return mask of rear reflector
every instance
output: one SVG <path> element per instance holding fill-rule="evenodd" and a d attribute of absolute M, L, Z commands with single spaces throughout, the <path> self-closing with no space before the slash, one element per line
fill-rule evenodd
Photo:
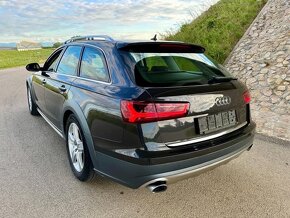
<path fill-rule="evenodd" d="M 152 122 L 162 120 L 177 118 L 186 116 L 188 112 L 189 108 L 189 103 L 159 103 L 132 101 L 122 100 L 121 103 L 121 111 L 123 118 L 124 121 L 132 123 L 139 123 Z"/>
<path fill-rule="evenodd" d="M 243 93 L 243 97 L 244 101 L 246 104 L 250 103 L 251 99 L 250 93 L 251 92 L 247 91 Z"/>

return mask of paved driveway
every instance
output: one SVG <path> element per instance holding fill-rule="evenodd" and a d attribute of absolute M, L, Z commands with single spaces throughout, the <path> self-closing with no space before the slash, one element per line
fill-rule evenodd
<path fill-rule="evenodd" d="M 228 164 L 194 178 L 189 179 L 170 186 L 167 192 L 158 194 L 152 194 L 147 189 L 131 190 L 101 177 L 92 183 L 83 183 L 76 180 L 70 170 L 64 142 L 41 117 L 32 117 L 28 112 L 26 98 L 25 79 L 28 74 L 23 67 L 0 71 L 0 217 L 51 217 L 55 216 L 74 217 L 174 217 L 290 217 L 290 144 L 286 143 L 282 145 L 269 142 L 262 138 L 256 139 L 253 149 Z"/>

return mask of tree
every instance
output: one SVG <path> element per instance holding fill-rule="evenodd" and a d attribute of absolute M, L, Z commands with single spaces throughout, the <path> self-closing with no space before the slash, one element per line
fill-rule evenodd
<path fill-rule="evenodd" d="M 53 48 L 56 48 L 62 45 L 62 43 L 60 42 L 56 42 L 53 44 Z"/>

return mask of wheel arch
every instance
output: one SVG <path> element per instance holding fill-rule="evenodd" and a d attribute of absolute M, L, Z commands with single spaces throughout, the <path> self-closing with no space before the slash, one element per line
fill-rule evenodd
<path fill-rule="evenodd" d="M 32 75 L 30 75 L 30 76 L 26 78 L 26 87 L 29 88 L 27 87 L 31 88 L 32 84 L 31 85 L 32 81 Z"/>
<path fill-rule="evenodd" d="M 70 99 L 70 100 L 65 101 L 63 109 L 62 124 L 62 131 L 64 136 L 66 136 L 66 130 L 65 128 L 68 117 L 72 114 L 75 116 L 79 123 L 83 133 L 89 152 L 94 168 L 97 168 L 98 164 L 98 160 L 96 157 L 96 153 L 94 147 L 94 145 L 90 130 L 88 125 L 87 120 L 80 106 L 74 100 Z"/>
<path fill-rule="evenodd" d="M 68 109 L 64 112 L 64 113 L 62 121 L 63 128 L 63 132 L 65 135 L 66 131 L 66 124 L 68 119 L 71 114 L 75 114 L 74 113 L 72 110 Z"/>
<path fill-rule="evenodd" d="M 38 99 L 36 93 L 36 92 L 33 85 L 32 81 L 33 75 L 30 75 L 30 76 L 26 78 L 26 89 L 27 89 L 29 88 L 31 92 L 31 95 L 32 99 L 37 106 L 37 103 Z"/>

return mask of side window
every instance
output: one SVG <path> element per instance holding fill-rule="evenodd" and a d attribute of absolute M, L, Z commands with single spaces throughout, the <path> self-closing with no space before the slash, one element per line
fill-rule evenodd
<path fill-rule="evenodd" d="M 69 46 L 66 50 L 59 64 L 57 69 L 57 73 L 63 74 L 76 76 L 77 74 L 77 69 L 81 52 L 82 48 L 83 47 L 77 46 Z"/>
<path fill-rule="evenodd" d="M 46 66 L 44 66 L 45 70 L 48 71 L 55 72 L 56 70 L 57 64 L 60 58 L 60 55 L 62 51 L 62 49 L 58 51 L 53 55 L 53 56 L 49 58 L 49 60 L 46 64 Z"/>
<path fill-rule="evenodd" d="M 97 49 L 89 47 L 86 47 L 83 53 L 81 64 L 80 72 L 80 76 L 84 78 L 92 79 L 105 82 L 109 82 L 109 75 L 107 67 L 104 56 L 101 51 Z"/>

